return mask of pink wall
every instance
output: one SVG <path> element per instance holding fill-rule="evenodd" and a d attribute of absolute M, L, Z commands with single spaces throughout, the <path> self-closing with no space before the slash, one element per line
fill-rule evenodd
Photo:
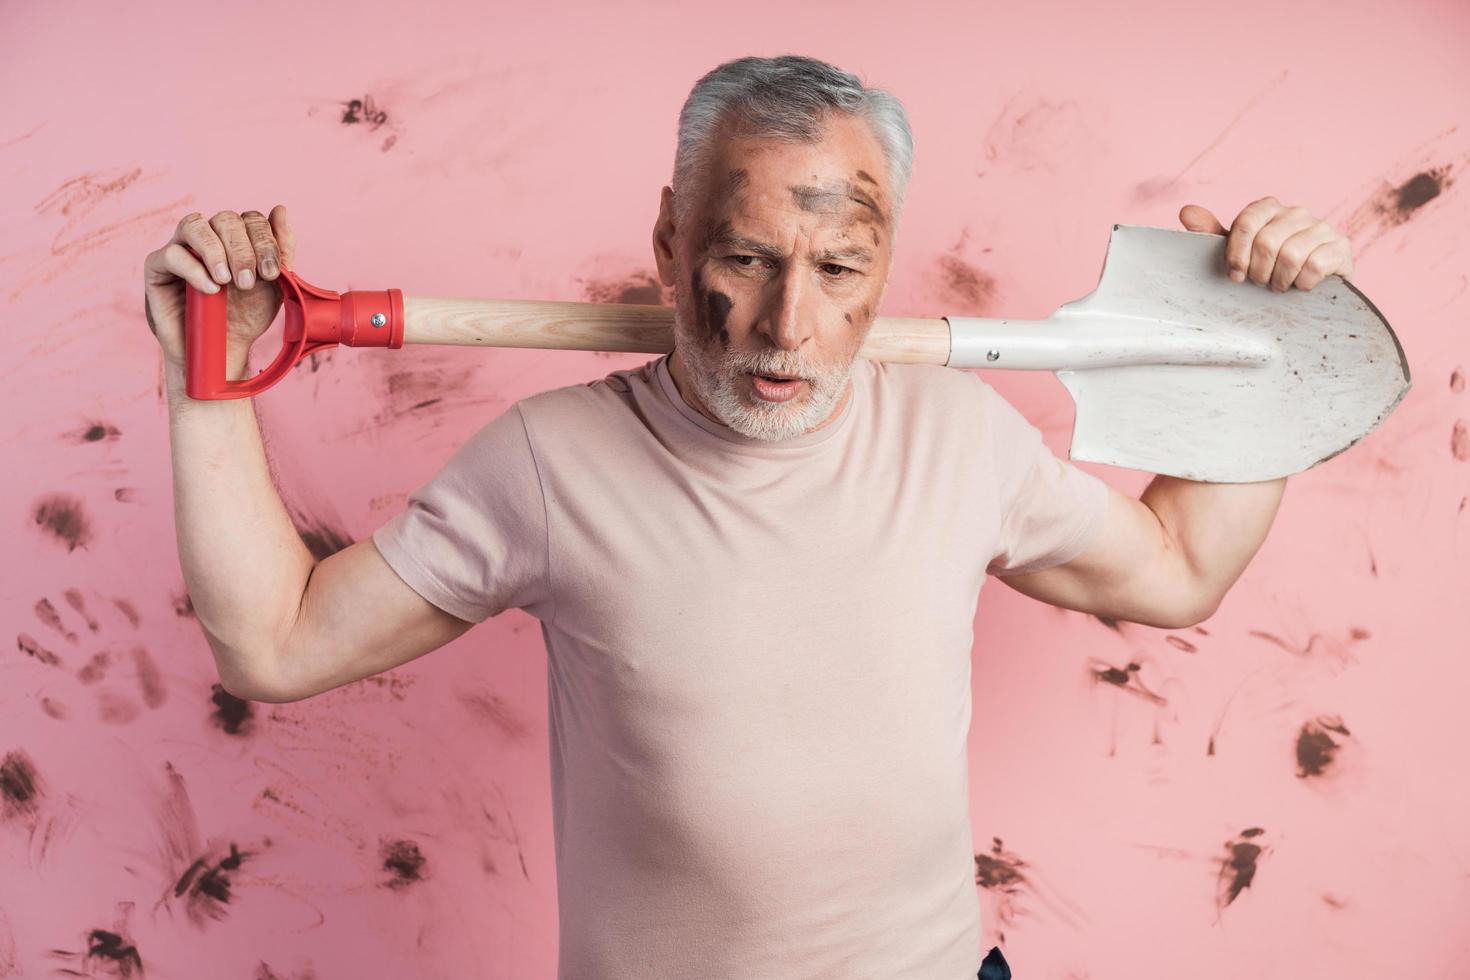
<path fill-rule="evenodd" d="M 698 75 L 742 54 L 808 53 L 858 72 L 906 101 L 919 153 L 885 314 L 1041 316 L 1094 287 L 1112 222 L 1178 227 L 1180 205 L 1201 202 L 1226 221 L 1264 194 L 1307 206 L 1354 238 L 1358 284 L 1389 317 L 1407 349 L 1416 386 L 1382 427 L 1345 454 L 1291 480 L 1273 533 L 1215 617 L 1175 632 L 1099 620 L 1034 602 L 991 581 L 977 609 L 972 779 L 977 872 L 988 942 L 1002 942 L 1019 978 L 1470 977 L 1470 804 L 1463 747 L 1470 660 L 1470 394 L 1465 388 L 1470 322 L 1470 8 L 1451 0 L 1404 5 L 1246 0 L 1183 11 L 1173 4 L 585 4 L 572 8 L 359 4 L 0 5 L 0 290 L 10 354 L 0 372 L 6 466 L 3 615 L 17 642 L 0 666 L 0 976 L 42 976 L 64 968 L 111 975 L 98 929 L 117 933 L 154 977 L 551 977 L 557 929 L 546 736 L 544 652 L 535 620 L 514 609 L 407 667 L 298 704 L 239 704 L 223 694 L 184 590 L 173 537 L 168 436 L 157 348 L 141 316 L 141 263 L 186 212 L 289 206 L 300 238 L 297 270 L 334 289 L 400 287 L 410 294 L 606 300 L 651 274 L 650 228 L 671 166 L 676 112 Z M 421 348 L 325 352 L 256 402 L 283 495 L 303 531 L 325 550 L 368 535 L 474 430 L 519 397 L 643 362 L 645 355 Z M 1049 374 L 987 374 L 1066 454 L 1072 403 Z M 1304 735 L 1336 718 L 1347 731 L 1317 772 L 1298 768 Z M 1399 187 L 1425 173 L 1439 193 L 1407 212 L 1394 209 Z M 345 102 L 371 97 L 382 124 L 342 122 Z M 1147 474 L 1080 464 L 1134 494 Z M 1095 670 L 1140 665 L 1127 689 L 1095 681 Z M 174 892 L 194 861 L 214 870 Z"/>

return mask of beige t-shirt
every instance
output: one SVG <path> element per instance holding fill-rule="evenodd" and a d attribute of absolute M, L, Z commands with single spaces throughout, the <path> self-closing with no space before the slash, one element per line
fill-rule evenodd
<path fill-rule="evenodd" d="M 453 615 L 478 623 L 514 605 L 540 619 L 547 651 L 551 768 L 560 924 L 559 977 L 592 980 L 679 977 L 971 980 L 983 958 L 967 779 L 972 623 L 985 574 L 1039 570 L 1081 554 L 1101 529 L 1109 490 L 1103 481 L 1052 454 L 1033 425 L 973 371 L 857 359 L 853 393 L 839 417 L 821 429 L 775 443 L 752 439 L 701 415 L 677 394 L 664 355 L 635 368 L 523 398 L 473 435 L 373 538 L 406 584 Z"/>

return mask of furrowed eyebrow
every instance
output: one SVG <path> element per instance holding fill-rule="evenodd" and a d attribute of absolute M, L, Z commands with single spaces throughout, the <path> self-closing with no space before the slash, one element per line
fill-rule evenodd
<path fill-rule="evenodd" d="M 755 254 L 776 260 L 784 259 L 784 254 L 779 247 L 728 231 L 715 235 L 711 244 L 723 245 L 738 249 L 744 253 Z M 865 261 L 872 261 L 872 251 L 860 246 L 853 246 L 844 248 L 827 249 L 813 255 L 814 259 L 823 262 L 835 259 L 861 259 Z"/>

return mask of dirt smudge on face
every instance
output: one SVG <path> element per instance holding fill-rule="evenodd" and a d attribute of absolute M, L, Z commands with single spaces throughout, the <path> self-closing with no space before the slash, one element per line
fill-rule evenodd
<path fill-rule="evenodd" d="M 831 219 L 847 218 L 845 224 L 872 224 L 887 225 L 887 218 L 879 204 L 870 194 L 850 181 L 839 180 L 830 182 L 826 186 L 800 185 L 789 185 L 787 189 L 797 207 L 805 212 Z"/>
<path fill-rule="evenodd" d="M 700 336 L 708 342 L 717 342 L 722 350 L 729 348 L 730 340 L 726 322 L 733 303 L 729 296 L 717 290 L 707 289 L 703 281 L 701 266 L 694 265 L 691 275 L 691 290 L 694 302 L 694 312 Z"/>

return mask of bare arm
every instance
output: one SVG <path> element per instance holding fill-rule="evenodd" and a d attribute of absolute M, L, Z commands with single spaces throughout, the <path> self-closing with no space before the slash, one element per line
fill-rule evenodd
<path fill-rule="evenodd" d="M 271 479 L 251 399 L 193 400 L 184 393 L 182 367 L 167 367 L 177 528 L 182 568 L 196 614 L 213 651 L 223 687 L 237 697 L 266 702 L 297 701 L 392 668 L 448 643 L 475 625 L 435 607 L 401 580 L 367 537 L 319 562 L 311 555 L 289 517 Z M 244 376 L 244 364 L 237 363 L 226 374 L 231 381 Z"/>
<path fill-rule="evenodd" d="M 1168 628 L 1194 625 L 1212 616 L 1265 540 L 1285 492 L 1286 477 L 1250 483 L 1214 484 L 1157 474 L 1137 501 L 1113 490 L 1105 528 L 1090 550 L 1070 561 L 1034 573 L 1002 579 L 1017 590 L 1056 605 Z M 1226 264 L 1232 279 L 1245 280 L 1283 292 L 1293 287 L 1309 291 L 1330 274 L 1350 279 L 1353 269 L 1352 241 L 1302 207 L 1286 207 L 1272 195 L 1252 201 L 1235 217 L 1228 231 L 1210 211 L 1194 203 L 1183 206 L 1178 218 L 1191 231 L 1226 235 Z"/>
<path fill-rule="evenodd" d="M 167 245 L 149 254 L 144 264 L 145 317 L 163 352 L 169 412 L 177 538 L 181 566 L 194 610 L 213 652 L 223 687 L 240 698 L 264 701 L 295 700 L 389 668 L 444 644 L 474 625 L 434 606 L 398 578 L 370 541 L 359 542 L 318 563 L 298 534 L 272 482 L 251 398 L 194 400 L 185 392 L 185 283 L 212 294 L 229 285 L 226 377 L 235 381 L 245 376 L 249 347 L 269 328 L 280 306 L 279 290 L 272 283 L 295 250 L 295 237 L 282 204 L 269 213 L 221 211 L 208 221 L 197 211 L 183 217 Z"/>
<path fill-rule="evenodd" d="M 369 536 L 315 564 L 300 606 L 274 661 L 273 680 L 257 690 L 256 700 L 277 702 L 302 700 L 393 668 L 443 646 L 476 625 L 438 608 L 409 587 L 384 559 Z"/>
<path fill-rule="evenodd" d="M 212 649 L 223 686 L 235 696 L 256 700 L 273 658 L 294 622 L 314 560 L 290 519 L 271 480 L 251 399 L 194 400 L 185 393 L 183 365 L 165 360 L 177 539 L 182 572 L 194 610 Z M 233 355 L 226 376 L 235 381 L 245 375 L 245 356 Z"/>
<path fill-rule="evenodd" d="M 1205 484 L 1158 475 L 1137 500 L 1111 487 L 1104 528 L 1089 549 L 1071 560 L 1033 573 L 1004 576 L 1001 581 L 1022 593 L 1057 606 L 1166 629 L 1182 628 L 1208 619 L 1263 542 L 1282 497 L 1285 479 L 1249 484 Z"/>

